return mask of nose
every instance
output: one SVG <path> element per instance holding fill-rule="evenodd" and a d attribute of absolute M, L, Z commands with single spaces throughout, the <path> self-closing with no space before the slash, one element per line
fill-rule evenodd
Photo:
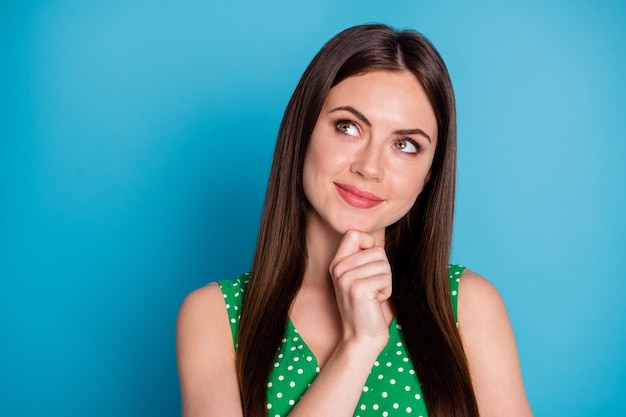
<path fill-rule="evenodd" d="M 384 170 L 382 158 L 383 157 L 379 149 L 371 142 L 370 142 L 357 153 L 351 166 L 351 172 L 355 173 L 363 178 L 368 180 L 381 181 L 384 175 Z"/>

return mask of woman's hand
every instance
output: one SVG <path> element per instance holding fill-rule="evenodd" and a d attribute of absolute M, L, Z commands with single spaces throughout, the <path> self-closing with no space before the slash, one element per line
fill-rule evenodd
<path fill-rule="evenodd" d="M 344 236 L 329 269 L 333 283 L 342 320 L 343 332 L 343 342 L 353 341 L 369 346 L 378 348 L 378 353 L 383 349 L 389 338 L 388 322 L 384 314 L 384 304 L 391 295 L 392 289 L 391 269 L 385 252 L 383 248 L 376 246 L 375 238 L 369 234 L 350 229 Z"/>
<path fill-rule="evenodd" d="M 374 362 L 389 340 L 388 318 L 384 315 L 387 308 L 386 303 L 391 294 L 391 269 L 384 249 L 376 246 L 375 238 L 367 233 L 351 230 L 345 234 L 329 267 L 342 323 L 342 339 L 339 343 L 315 380 L 291 412 L 289 417 L 318 415 L 349 416 L 353 415 L 364 386 Z"/>

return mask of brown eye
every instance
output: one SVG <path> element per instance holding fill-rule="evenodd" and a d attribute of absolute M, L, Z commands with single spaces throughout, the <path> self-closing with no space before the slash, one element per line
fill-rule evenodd
<path fill-rule="evenodd" d="M 342 132 L 346 133 L 350 128 L 350 124 L 347 122 L 340 122 L 338 126 L 338 129 Z"/>
<path fill-rule="evenodd" d="M 405 153 L 411 153 L 409 154 L 417 153 L 419 149 L 419 145 L 414 141 L 408 138 L 400 138 L 402 139 L 397 139 L 394 143 L 394 147 L 395 149 Z"/>
<path fill-rule="evenodd" d="M 348 120 L 343 120 L 345 121 L 339 121 L 336 125 L 336 130 L 340 133 L 352 136 L 357 136 L 358 134 L 358 130 L 355 124 L 352 122 Z"/>

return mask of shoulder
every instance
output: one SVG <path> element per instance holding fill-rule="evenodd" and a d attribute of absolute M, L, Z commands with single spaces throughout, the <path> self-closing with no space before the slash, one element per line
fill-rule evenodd
<path fill-rule="evenodd" d="M 190 293 L 183 302 L 180 308 L 177 320 L 176 337 L 176 352 L 184 415 L 206 413 L 210 415 L 228 410 L 228 415 L 240 415 L 240 409 L 235 405 L 240 403 L 235 366 L 235 354 L 227 312 L 222 291 L 218 283 L 212 283 Z"/>
<path fill-rule="evenodd" d="M 177 327 L 183 331 L 188 326 L 196 326 L 204 322 L 211 318 L 217 318 L 220 316 L 226 317 L 224 312 L 226 312 L 223 294 L 219 284 L 214 282 L 195 290 L 188 294 L 181 305 L 178 316 Z"/>
<path fill-rule="evenodd" d="M 482 339 L 488 334 L 495 338 L 500 336 L 505 338 L 512 337 L 512 331 L 504 301 L 495 286 L 484 277 L 466 268 L 462 274 L 459 285 L 458 296 L 458 324 L 462 339 L 469 342 L 475 337 Z"/>
<path fill-rule="evenodd" d="M 185 372 L 184 366 L 186 360 L 201 361 L 206 361 L 213 356 L 226 354 L 232 346 L 230 339 L 230 327 L 228 323 L 228 316 L 222 292 L 218 283 L 214 282 L 192 292 L 185 298 L 178 313 L 176 330 L 177 346 L 177 354 L 179 362 L 179 371 Z M 202 357 L 194 358 L 189 352 L 196 354 L 203 350 Z M 234 348 L 232 354 L 234 358 Z"/>
<path fill-rule="evenodd" d="M 460 279 L 458 306 L 458 328 L 467 358 L 481 416 L 496 416 L 503 415 L 532 416 L 523 385 L 517 349 L 511 325 L 503 300 L 496 288 L 486 278 L 465 268 Z"/>
<path fill-rule="evenodd" d="M 466 268 L 463 270 L 459 284 L 459 306 L 460 314 L 465 313 L 465 320 L 469 315 L 480 314 L 506 314 L 503 301 L 495 286 L 482 276 Z M 466 322 L 462 316 L 459 316 L 459 322 Z"/>
<path fill-rule="evenodd" d="M 223 330 L 229 330 L 225 333 L 230 336 L 230 329 L 228 315 L 230 304 L 241 304 L 243 298 L 243 294 L 246 289 L 248 283 L 247 274 L 243 274 L 233 280 L 216 281 L 193 291 L 185 298 L 180 308 L 178 316 L 177 325 L 178 330 L 183 332 L 188 328 L 196 330 L 209 328 L 213 332 Z"/>
<path fill-rule="evenodd" d="M 477 341 L 488 335 L 493 338 L 508 337 L 512 335 L 508 316 L 502 298 L 494 285 L 482 276 L 466 268 L 461 275 L 458 293 L 458 325 L 462 340 L 469 354 L 476 345 Z"/>

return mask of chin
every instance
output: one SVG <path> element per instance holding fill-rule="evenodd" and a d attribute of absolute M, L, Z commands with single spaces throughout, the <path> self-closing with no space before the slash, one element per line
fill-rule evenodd
<path fill-rule="evenodd" d="M 380 226 L 365 222 L 353 222 L 345 222 L 337 224 L 332 228 L 339 234 L 343 235 L 350 230 L 355 230 L 361 232 L 367 233 L 373 235 L 380 233 L 384 233 L 385 228 Z"/>

